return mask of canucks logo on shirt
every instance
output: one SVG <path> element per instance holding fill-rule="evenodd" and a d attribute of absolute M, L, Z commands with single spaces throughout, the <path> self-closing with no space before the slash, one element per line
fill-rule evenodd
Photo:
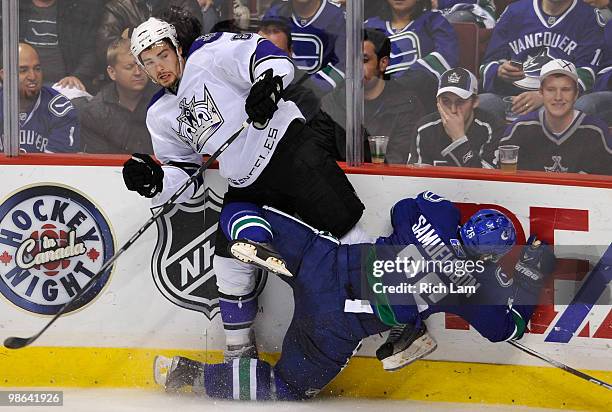
<path fill-rule="evenodd" d="M 418 36 L 411 31 L 401 33 L 390 36 L 391 46 L 390 63 L 386 72 L 389 74 L 404 70 L 413 65 L 421 56 L 420 44 Z"/>
<path fill-rule="evenodd" d="M 175 131 L 180 138 L 195 149 L 197 152 L 201 152 L 205 144 L 210 138 L 221 126 L 224 122 L 224 120 L 207 88 L 204 85 L 204 99 L 197 102 L 194 95 L 188 103 L 186 97 L 179 103 L 180 114 L 177 118 L 180 127 Z"/>
<path fill-rule="evenodd" d="M 323 58 L 323 52 L 324 46 L 322 40 L 317 36 L 306 33 L 292 33 L 292 40 L 293 58 L 297 67 L 311 74 L 315 73 L 322 68 Z"/>

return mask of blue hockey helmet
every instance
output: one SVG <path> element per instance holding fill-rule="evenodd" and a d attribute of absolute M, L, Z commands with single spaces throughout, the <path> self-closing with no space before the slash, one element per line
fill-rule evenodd
<path fill-rule="evenodd" d="M 489 257 L 494 259 L 498 259 L 508 252 L 516 242 L 516 232 L 513 224 L 507 216 L 495 209 L 482 209 L 470 217 L 466 223 L 460 227 L 459 232 L 460 237 L 465 249 L 470 256 L 475 257 Z"/>

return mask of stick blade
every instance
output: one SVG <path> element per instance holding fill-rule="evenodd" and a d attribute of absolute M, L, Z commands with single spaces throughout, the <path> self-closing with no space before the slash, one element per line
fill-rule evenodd
<path fill-rule="evenodd" d="M 9 349 L 19 349 L 24 347 L 30 344 L 31 343 L 29 338 L 11 337 L 9 337 L 4 340 L 4 346 Z"/>

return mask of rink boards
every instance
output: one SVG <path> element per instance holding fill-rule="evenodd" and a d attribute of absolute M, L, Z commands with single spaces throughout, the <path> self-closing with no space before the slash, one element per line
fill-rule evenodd
<path fill-rule="evenodd" d="M 30 348 L 17 351 L 0 350 L 4 386 L 127 386 L 152 387 L 151 364 L 154 355 L 183 353 L 202 359 L 219 360 L 223 342 L 211 264 L 215 225 L 225 184 L 215 169 L 206 174 L 207 197 L 172 211 L 159 225 L 154 225 L 120 258 L 114 268 L 76 310 L 63 317 Z M 483 205 L 500 208 L 512 216 L 520 237 L 535 233 L 557 245 L 573 245 L 571 256 L 561 256 L 566 270 L 558 275 L 548 300 L 538 309 L 523 343 L 546 355 L 612 382 L 612 316 L 610 283 L 590 282 L 588 274 L 612 241 L 612 181 L 585 177 L 562 176 L 557 181 L 544 174 L 495 175 L 488 172 L 453 169 L 410 169 L 390 168 L 346 169 L 366 207 L 363 225 L 373 235 L 389 233 L 389 209 L 397 200 L 430 190 L 460 204 L 463 214 Z M 51 165 L 34 157 L 19 162 L 44 165 L 0 164 L 0 306 L 0 336 L 30 336 L 43 327 L 53 310 L 70 299 L 117 249 L 151 216 L 149 201 L 124 189 L 120 166 L 122 158 L 83 162 L 71 157 L 74 166 Z M 457 317 L 438 315 L 427 322 L 440 347 L 427 359 L 394 374 L 384 373 L 379 363 L 371 357 L 383 338 L 373 337 L 327 391 L 349 395 L 448 401 L 500 403 L 594 410 L 612 408 L 610 392 L 545 365 L 506 344 L 489 344 Z M 290 289 L 272 275 L 260 300 L 257 337 L 261 350 L 275 357 L 292 313 Z M 563 291 L 580 289 L 593 299 L 593 306 L 583 310 L 553 301 Z M 49 252 L 34 265 L 28 264 L 29 254 L 40 249 Z"/>

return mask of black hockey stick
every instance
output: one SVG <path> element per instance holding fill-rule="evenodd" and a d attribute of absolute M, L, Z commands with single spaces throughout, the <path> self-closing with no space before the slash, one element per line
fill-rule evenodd
<path fill-rule="evenodd" d="M 4 340 L 4 347 L 11 349 L 19 349 L 28 346 L 39 338 L 59 317 L 67 312 L 96 282 L 131 245 L 161 216 L 169 210 L 176 199 L 213 163 L 251 122 L 250 119 L 243 123 L 241 127 L 216 151 L 199 168 L 174 194 L 171 198 L 158 208 L 151 218 L 117 251 L 85 285 L 70 301 L 63 305 L 50 321 L 36 334 L 28 338 L 14 337 L 9 337 Z"/>
<path fill-rule="evenodd" d="M 576 376 L 603 387 L 609 390 L 612 390 L 612 385 L 591 376 L 568 366 L 560 362 L 556 361 L 541 354 L 515 341 L 508 341 L 508 343 L 517 348 L 556 367 L 561 369 Z"/>

